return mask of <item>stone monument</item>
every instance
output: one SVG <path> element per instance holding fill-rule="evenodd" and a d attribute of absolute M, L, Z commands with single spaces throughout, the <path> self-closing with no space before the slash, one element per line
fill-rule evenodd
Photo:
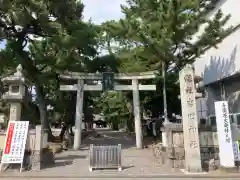
<path fill-rule="evenodd" d="M 186 171 L 194 173 L 201 172 L 202 170 L 201 160 L 200 147 L 199 139 L 198 126 L 197 112 L 196 107 L 196 92 L 194 78 L 194 73 L 193 69 L 191 65 L 187 65 L 184 69 L 181 70 L 179 74 L 180 86 L 181 101 L 182 113 L 182 118 L 183 128 L 184 138 L 185 160 L 185 165 Z"/>

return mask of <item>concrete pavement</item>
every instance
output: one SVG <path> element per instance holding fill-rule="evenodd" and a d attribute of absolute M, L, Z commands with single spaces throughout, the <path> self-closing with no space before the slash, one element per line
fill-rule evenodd
<path fill-rule="evenodd" d="M 123 179 L 127 180 L 134 179 L 141 179 L 145 180 L 150 179 L 164 179 L 168 180 L 177 179 L 204 179 L 208 180 L 213 179 L 238 179 L 240 180 L 240 176 L 237 174 L 223 174 L 219 173 L 203 174 L 194 174 L 184 175 L 180 170 L 176 169 L 167 168 L 162 166 L 158 163 L 153 155 L 151 148 L 147 149 L 139 150 L 135 149 L 135 141 L 134 137 L 130 137 L 126 134 L 122 132 L 104 131 L 99 131 L 100 137 L 89 137 L 84 141 L 85 145 L 81 150 L 77 151 L 70 150 L 56 155 L 56 162 L 54 166 L 46 168 L 38 172 L 24 172 L 20 173 L 17 171 L 0 173 L 0 180 L 11 179 L 19 179 L 17 180 L 26 179 L 28 180 L 33 179 L 37 180 L 44 179 L 54 180 L 67 179 L 71 180 L 72 179 L 86 180 L 91 179 L 97 180 L 110 179 Z M 88 171 L 89 159 L 88 154 L 89 144 L 122 144 L 122 153 L 123 171 L 119 172 L 115 170 L 96 170 L 92 172 Z"/>
<path fill-rule="evenodd" d="M 19 180 L 47 180 L 45 179 L 52 180 L 77 180 L 75 179 L 82 180 L 115 180 L 113 179 L 120 180 L 131 180 L 136 179 L 147 180 L 151 179 L 152 180 L 172 180 L 185 179 L 189 180 L 193 179 L 204 180 L 213 180 L 217 179 L 232 180 L 240 180 L 240 177 L 201 177 L 197 177 L 185 176 L 181 177 L 175 176 L 177 177 L 161 176 L 152 176 L 144 177 L 146 176 L 138 177 L 125 176 L 119 177 L 114 176 L 104 177 L 86 177 L 82 176 L 68 177 L 61 176 L 57 177 L 1 177 L 1 180 L 15 180 L 16 178 Z"/>

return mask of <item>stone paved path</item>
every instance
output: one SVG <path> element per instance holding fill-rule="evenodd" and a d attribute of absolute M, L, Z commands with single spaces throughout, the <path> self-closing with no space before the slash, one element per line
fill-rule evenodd
<path fill-rule="evenodd" d="M 0 178 L 4 180 L 5 178 L 10 179 L 38 179 L 80 179 L 113 179 L 146 179 L 163 179 L 170 180 L 169 175 L 174 175 L 173 179 L 178 179 L 184 174 L 178 170 L 169 169 L 159 166 L 153 155 L 151 148 L 140 150 L 135 149 L 135 142 L 134 138 L 129 136 L 122 132 L 118 132 L 108 131 L 99 131 L 100 137 L 89 137 L 84 141 L 85 145 L 81 150 L 77 151 L 70 150 L 56 155 L 56 162 L 54 167 L 45 168 L 39 172 L 24 172 L 20 173 L 15 171 L 10 173 L 0 173 Z M 122 144 L 122 153 L 123 171 L 119 172 L 116 170 L 96 170 L 92 172 L 88 171 L 89 160 L 88 153 L 89 148 L 89 144 Z M 210 180 L 211 178 L 207 178 Z"/>
<path fill-rule="evenodd" d="M 129 137 L 126 133 L 122 132 L 116 132 L 107 130 L 103 130 L 98 132 L 100 135 L 100 137 L 88 137 L 84 142 L 85 146 L 81 150 L 77 151 L 70 150 L 56 155 L 56 163 L 53 167 L 44 169 L 39 172 L 24 172 L 20 174 L 29 176 L 33 175 L 46 176 L 62 175 L 69 176 L 82 176 L 80 175 L 89 176 L 94 176 L 100 174 L 116 175 L 139 174 L 164 174 L 174 172 L 170 169 L 163 169 L 162 167 L 158 166 L 156 161 L 153 156 L 152 150 L 150 149 L 137 150 L 135 147 L 135 141 L 134 137 Z M 122 153 L 123 171 L 119 172 L 115 170 L 96 170 L 92 172 L 89 172 L 88 167 L 89 163 L 89 159 L 88 155 L 89 151 L 89 144 L 109 144 L 113 145 L 118 144 L 122 144 Z M 17 172 L 11 172 L 10 175 L 16 175 Z"/>

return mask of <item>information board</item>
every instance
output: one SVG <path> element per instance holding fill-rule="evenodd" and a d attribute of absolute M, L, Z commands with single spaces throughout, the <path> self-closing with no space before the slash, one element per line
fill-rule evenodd
<path fill-rule="evenodd" d="M 4 149 L 2 155 L 1 164 L 14 164 L 18 163 L 22 164 L 24 156 L 26 142 L 28 133 L 29 121 L 10 121 L 8 125 L 7 133 L 5 138 L 5 142 Z"/>
<path fill-rule="evenodd" d="M 219 146 L 219 154 L 220 164 L 221 166 L 230 168 L 235 166 L 234 161 L 234 153 L 232 136 L 231 127 L 229 116 L 228 102 L 226 101 L 219 101 L 215 102 L 215 112 L 216 116 L 217 130 Z"/>

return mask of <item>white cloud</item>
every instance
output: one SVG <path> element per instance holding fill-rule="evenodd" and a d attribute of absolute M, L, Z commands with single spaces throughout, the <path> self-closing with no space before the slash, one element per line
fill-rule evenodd
<path fill-rule="evenodd" d="M 117 20 L 124 16 L 123 15 L 122 11 L 121 13 L 121 9 L 120 5 L 122 4 L 126 4 L 126 0 L 82 0 L 83 4 L 85 5 L 84 12 L 84 18 L 85 20 L 89 20 L 91 18 L 94 23 L 99 24 L 100 24 L 105 21 L 110 20 Z"/>

